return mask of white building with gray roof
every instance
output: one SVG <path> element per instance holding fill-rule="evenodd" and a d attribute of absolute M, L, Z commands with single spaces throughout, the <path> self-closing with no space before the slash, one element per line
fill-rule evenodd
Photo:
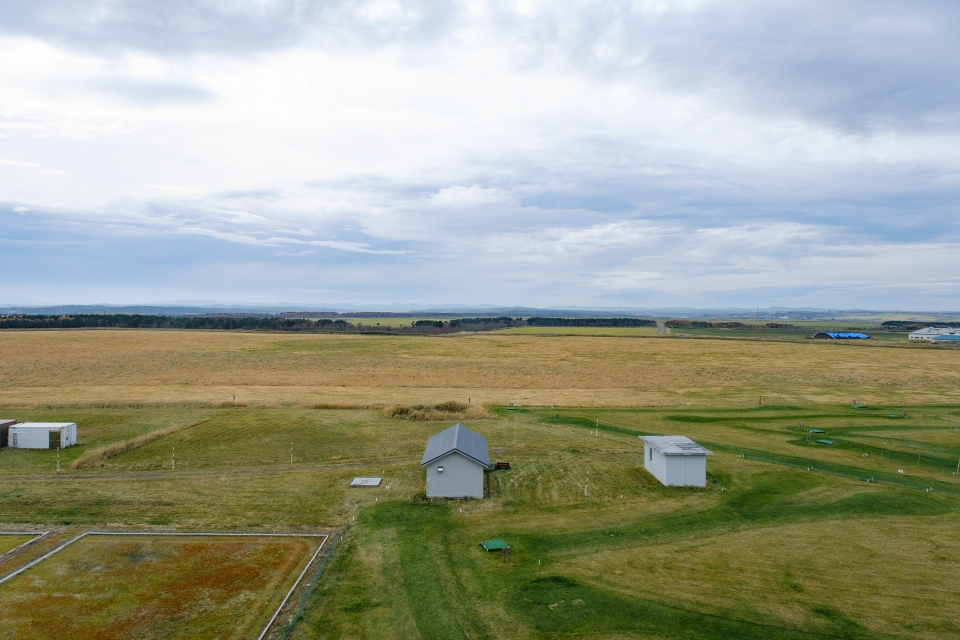
<path fill-rule="evenodd" d="M 639 436 L 645 445 L 644 460 L 645 469 L 653 475 L 665 486 L 689 486 L 706 487 L 706 456 L 714 454 L 685 436 Z"/>
<path fill-rule="evenodd" d="M 920 340 L 935 341 L 943 336 L 960 336 L 960 328 L 952 327 L 926 327 L 909 333 L 907 337 L 911 340 Z"/>
<path fill-rule="evenodd" d="M 483 473 L 493 468 L 489 461 L 487 441 L 485 437 L 459 424 L 434 435 L 429 439 L 420 465 L 426 468 L 426 494 L 428 498 L 483 498 Z"/>

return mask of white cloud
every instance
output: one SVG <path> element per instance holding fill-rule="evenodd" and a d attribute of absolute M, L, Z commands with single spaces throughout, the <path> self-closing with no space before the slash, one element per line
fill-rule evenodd
<path fill-rule="evenodd" d="M 819 273 L 856 274 L 874 305 L 883 306 L 884 285 L 904 295 L 890 262 L 916 277 L 924 260 L 959 241 L 954 204 L 960 184 L 960 95 L 950 83 L 958 13 L 927 5 L 911 10 L 856 1 L 832 10 L 830 24 L 821 19 L 825 3 L 622 2 L 588 3 L 512 2 L 430 3 L 417 1 L 196 3 L 189 13 L 172 4 L 90 0 L 0 15 L 0 82 L 1 202 L 34 212 L 30 219 L 58 219 L 77 237 L 100 232 L 131 242 L 153 237 L 205 238 L 232 260 L 264 261 L 318 263 L 350 257 L 349 272 L 337 275 L 360 295 L 408 297 L 430 280 L 438 297 L 449 277 L 488 297 L 570 303 L 599 296 L 728 296 L 812 288 Z M 919 285 L 933 297 L 956 289 L 957 265 L 947 264 Z M 180 269 L 159 259 L 153 269 Z"/>

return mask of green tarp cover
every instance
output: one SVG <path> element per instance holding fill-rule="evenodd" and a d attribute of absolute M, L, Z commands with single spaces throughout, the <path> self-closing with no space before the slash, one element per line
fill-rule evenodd
<path fill-rule="evenodd" d="M 486 551 L 494 551 L 509 547 L 509 546 L 504 540 L 500 539 L 492 540 L 483 541 L 480 543 Z"/>
<path fill-rule="evenodd" d="M 826 445 L 830 445 L 834 444 L 834 441 L 824 439 L 820 439 L 815 441 L 818 443 L 824 444 Z"/>
<path fill-rule="evenodd" d="M 825 433 L 825 431 L 824 430 L 816 429 L 809 429 L 808 432 L 811 433 Z"/>

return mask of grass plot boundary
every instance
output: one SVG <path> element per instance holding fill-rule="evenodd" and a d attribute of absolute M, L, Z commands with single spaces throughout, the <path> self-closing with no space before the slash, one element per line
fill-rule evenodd
<path fill-rule="evenodd" d="M 88 536 L 103 536 L 120 537 L 129 536 L 152 537 L 220 537 L 275 538 L 279 537 L 294 538 L 322 538 L 318 547 L 305 566 L 256 640 L 263 640 L 301 582 L 325 547 L 330 534 L 308 533 L 281 533 L 195 532 L 110 531 L 89 531 L 78 534 L 50 551 L 15 570 L 0 579 L 0 585 L 25 572 L 80 540 Z M 48 532 L 43 533 L 10 551 L 11 552 L 37 540 Z M 14 532 L 18 535 L 29 535 L 36 532 Z"/>
<path fill-rule="evenodd" d="M 32 538 L 3 553 L 0 553 L 0 561 L 14 554 L 25 547 L 38 541 L 49 533 L 49 531 L 35 532 L 37 531 L 14 531 L 8 532 L 0 531 L 0 536 L 33 536 Z M 5 578 L 0 581 L 1 584 L 5 579 Z"/>

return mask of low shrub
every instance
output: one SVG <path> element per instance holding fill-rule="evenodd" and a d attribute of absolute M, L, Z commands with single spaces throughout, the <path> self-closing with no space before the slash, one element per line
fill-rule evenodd
<path fill-rule="evenodd" d="M 434 405 L 428 405 L 420 404 L 407 406 L 403 405 L 397 405 L 386 408 L 382 413 L 387 417 L 400 419 L 434 421 L 448 421 L 491 418 L 495 416 L 482 406 L 470 405 L 456 401 L 448 401 Z"/>

